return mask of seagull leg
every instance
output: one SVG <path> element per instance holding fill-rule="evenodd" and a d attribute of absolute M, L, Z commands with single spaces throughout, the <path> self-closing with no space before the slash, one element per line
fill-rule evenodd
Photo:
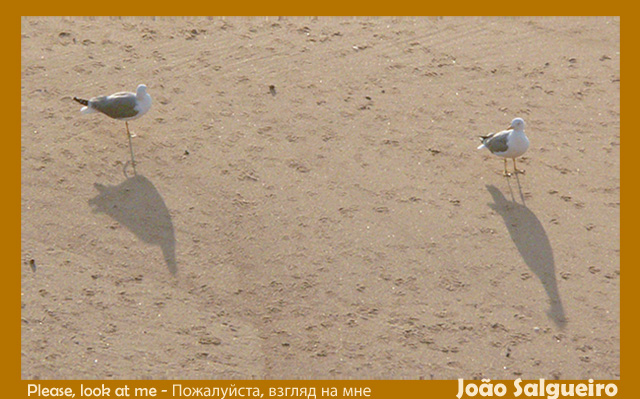
<path fill-rule="evenodd" d="M 510 177 L 511 175 L 512 174 L 508 172 L 507 167 L 507 160 L 508 159 L 504 158 L 504 171 L 503 173 L 505 177 Z"/>
<path fill-rule="evenodd" d="M 525 172 L 526 171 L 517 169 L 516 162 L 516 160 L 517 159 L 513 158 L 514 167 L 514 171 L 517 175 L 517 173 L 524 174 Z M 506 162 L 506 159 L 505 160 Z"/>
<path fill-rule="evenodd" d="M 129 131 L 128 124 L 128 123 L 126 120 L 125 123 L 127 132 L 127 136 L 129 141 L 129 145 L 131 156 L 131 161 L 134 173 L 134 175 L 136 175 L 135 162 L 133 150 L 132 146 L 131 135 Z"/>

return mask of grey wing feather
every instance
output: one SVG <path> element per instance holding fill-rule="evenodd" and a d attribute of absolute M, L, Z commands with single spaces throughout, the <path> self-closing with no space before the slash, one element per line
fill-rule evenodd
<path fill-rule="evenodd" d="M 116 119 L 134 117 L 138 112 L 135 108 L 137 103 L 135 94 L 131 93 L 117 93 L 110 96 L 104 96 L 92 98 L 89 102 L 90 107 L 111 117 Z"/>
<path fill-rule="evenodd" d="M 505 131 L 486 136 L 481 137 L 484 145 L 493 153 L 499 152 L 498 153 L 507 151 L 508 147 L 507 142 L 509 131 Z"/>

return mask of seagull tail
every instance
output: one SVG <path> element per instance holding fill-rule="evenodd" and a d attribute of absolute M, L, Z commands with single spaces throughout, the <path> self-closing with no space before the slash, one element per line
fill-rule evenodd
<path fill-rule="evenodd" d="M 89 101 L 85 99 L 82 99 L 77 97 L 73 97 L 73 101 L 74 100 L 79 103 L 85 106 L 88 106 Z"/>
<path fill-rule="evenodd" d="M 484 148 L 485 148 L 484 141 L 491 136 L 479 136 L 479 137 L 482 142 L 482 144 L 477 147 L 478 150 Z"/>
<path fill-rule="evenodd" d="M 89 101 L 87 100 L 75 97 L 73 99 L 77 102 L 85 106 L 81 108 L 80 112 L 84 114 L 87 114 L 96 112 L 94 109 L 89 106 Z"/>

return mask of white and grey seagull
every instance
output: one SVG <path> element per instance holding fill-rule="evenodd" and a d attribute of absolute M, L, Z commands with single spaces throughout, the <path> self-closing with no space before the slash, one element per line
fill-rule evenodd
<path fill-rule="evenodd" d="M 493 154 L 504 158 L 504 176 L 512 176 L 507 170 L 507 158 L 513 159 L 514 169 L 514 173 L 524 173 L 524 170 L 517 169 L 516 162 L 516 158 L 524 154 L 527 150 L 529 146 L 529 141 L 524 131 L 525 123 L 522 118 L 514 118 L 508 129 L 500 132 L 490 134 L 486 136 L 480 136 L 482 143 L 477 149 L 487 148 Z"/>
<path fill-rule="evenodd" d="M 142 84 L 137 86 L 136 93 L 128 92 L 120 92 L 105 96 L 94 97 L 89 100 L 74 97 L 73 99 L 83 105 L 80 111 L 84 114 L 99 112 L 115 119 L 125 121 L 133 165 L 135 174 L 135 165 L 131 140 L 131 136 L 128 126 L 128 121 L 139 118 L 145 114 L 151 108 L 151 98 L 147 91 L 146 85 Z"/>

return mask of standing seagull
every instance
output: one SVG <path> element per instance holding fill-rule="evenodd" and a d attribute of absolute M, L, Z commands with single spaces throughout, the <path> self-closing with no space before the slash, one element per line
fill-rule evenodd
<path fill-rule="evenodd" d="M 480 136 L 482 143 L 477 149 L 488 148 L 491 153 L 504 158 L 504 176 L 512 176 L 507 170 L 507 158 L 512 158 L 514 166 L 514 173 L 524 173 L 524 170 L 517 169 L 516 162 L 516 158 L 524 154 L 527 150 L 529 146 L 529 141 L 524 132 L 525 123 L 522 118 L 514 118 L 508 129 L 503 131 L 485 136 Z"/>
<path fill-rule="evenodd" d="M 81 99 L 74 96 L 74 100 L 85 106 L 80 111 L 85 114 L 100 112 L 112 118 L 125 121 L 131 154 L 132 162 L 135 174 L 135 165 L 131 140 L 131 136 L 128 126 L 128 121 L 136 119 L 144 115 L 151 108 L 151 98 L 147 91 L 146 85 L 140 84 L 137 88 L 136 93 L 128 92 L 120 92 L 107 96 L 94 97 L 89 100 Z"/>

